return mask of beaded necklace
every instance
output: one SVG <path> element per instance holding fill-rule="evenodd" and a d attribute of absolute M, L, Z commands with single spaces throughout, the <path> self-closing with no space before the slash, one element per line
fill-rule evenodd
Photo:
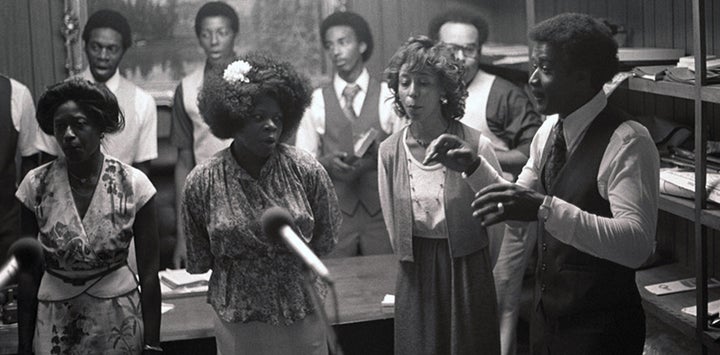
<path fill-rule="evenodd" d="M 411 153 L 407 151 L 408 174 L 410 182 L 411 192 L 411 197 L 413 204 L 417 206 L 417 208 L 424 211 L 426 215 L 431 215 L 431 211 L 437 211 L 442 205 L 441 198 L 443 194 L 445 181 L 447 170 L 444 166 L 440 168 L 442 172 L 442 179 L 441 179 L 435 196 L 429 199 L 426 198 L 422 200 L 419 198 L 417 189 L 421 189 L 425 190 L 425 186 L 420 186 L 424 183 L 420 181 L 412 174 L 412 166 L 415 166 L 415 169 L 428 170 L 426 169 L 422 169 L 422 164 L 413 160 Z"/>

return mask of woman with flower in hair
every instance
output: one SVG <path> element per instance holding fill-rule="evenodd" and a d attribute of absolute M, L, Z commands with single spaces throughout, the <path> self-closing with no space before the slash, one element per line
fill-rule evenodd
<path fill-rule="evenodd" d="M 488 233 L 499 233 L 498 229 L 488 230 L 472 217 L 471 204 L 474 194 L 470 183 L 455 166 L 427 162 L 425 157 L 428 144 L 442 134 L 452 134 L 460 137 L 499 172 L 500 168 L 489 141 L 477 131 L 459 122 L 463 115 L 466 92 L 462 79 L 462 63 L 453 57 L 452 49 L 442 44 L 435 45 L 428 37 L 420 36 L 408 40 L 393 56 L 386 71 L 389 87 L 394 96 L 394 106 L 399 116 L 409 119 L 410 124 L 381 143 L 379 150 L 380 157 L 378 170 L 380 198 L 383 213 L 395 254 L 399 256 L 399 269 L 396 287 L 395 318 L 395 354 L 497 354 L 500 349 L 495 290 L 488 248 Z"/>
<path fill-rule="evenodd" d="M 310 98 L 307 82 L 290 65 L 259 54 L 252 54 L 231 64 L 221 73 L 206 76 L 199 98 L 200 112 L 213 133 L 220 138 L 233 138 L 231 145 L 193 169 L 187 178 L 182 204 L 187 245 L 188 272 L 201 273 L 213 269 L 209 287 L 208 300 L 216 312 L 214 327 L 218 354 L 324 354 L 328 352 L 325 327 L 304 287 L 302 263 L 284 246 L 273 242 L 262 232 L 260 218 L 264 211 L 275 206 L 286 208 L 291 214 L 296 228 L 317 255 L 327 254 L 335 246 L 340 219 L 338 204 L 330 178 L 320 164 L 308 154 L 284 143 L 297 127 Z M 315 283 L 320 293 L 324 291 L 319 283 Z"/>
<path fill-rule="evenodd" d="M 141 171 L 101 152 L 104 135 L 122 130 L 124 120 L 115 96 L 105 87 L 77 77 L 51 86 L 38 101 L 37 118 L 40 128 L 46 133 L 54 136 L 64 154 L 53 161 L 28 172 L 15 193 L 23 206 L 24 233 L 36 235 L 43 249 L 45 270 L 23 271 L 19 278 L 20 293 L 19 304 L 19 341 L 21 354 L 116 354 L 147 354 L 160 352 L 160 289 L 157 275 L 159 266 L 158 239 L 154 200 L 155 188 Z M 132 239 L 135 243 L 139 282 L 126 262 Z"/>

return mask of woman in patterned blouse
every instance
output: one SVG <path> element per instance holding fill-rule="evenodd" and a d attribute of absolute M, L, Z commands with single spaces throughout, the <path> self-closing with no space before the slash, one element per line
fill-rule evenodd
<path fill-rule="evenodd" d="M 16 195 L 24 207 L 23 221 L 36 221 L 27 226 L 25 232 L 35 232 L 43 248 L 45 269 L 41 275 L 24 272 L 19 279 L 21 293 L 20 304 L 20 353 L 29 354 L 32 350 L 38 354 L 147 354 L 159 351 L 160 293 L 157 274 L 159 265 L 158 240 L 154 200 L 155 188 L 141 171 L 102 153 L 100 147 L 104 135 L 120 131 L 125 124 L 115 96 L 106 88 L 81 79 L 72 79 L 51 86 L 39 100 L 37 115 L 39 125 L 45 133 L 53 135 L 65 154 L 29 172 L 18 188 Z M 135 238 L 139 283 L 127 263 L 129 244 Z"/>
<path fill-rule="evenodd" d="M 285 246 L 271 242 L 262 232 L 260 217 L 265 210 L 274 206 L 286 208 L 291 214 L 298 231 L 317 255 L 329 253 L 336 243 L 340 217 L 337 199 L 329 176 L 317 161 L 305 152 L 283 143 L 294 132 L 310 99 L 310 92 L 305 79 L 298 75 L 290 64 L 254 53 L 231 64 L 223 72 L 207 75 L 199 97 L 199 108 L 211 131 L 220 138 L 234 138 L 232 144 L 192 170 L 186 181 L 182 204 L 187 245 L 188 272 L 201 273 L 213 269 L 209 286 L 208 301 L 216 311 L 215 330 L 218 354 L 327 354 L 326 332 L 309 295 L 304 288 L 302 264 Z M 316 283 L 319 292 L 325 292 L 320 284 Z"/>

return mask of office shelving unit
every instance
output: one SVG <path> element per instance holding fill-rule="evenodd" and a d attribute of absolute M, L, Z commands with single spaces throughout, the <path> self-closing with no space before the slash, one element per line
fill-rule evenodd
<path fill-rule="evenodd" d="M 720 290 L 708 290 L 708 229 L 720 230 L 720 210 L 708 207 L 704 188 L 696 188 L 694 200 L 690 200 L 664 195 L 660 197 L 659 209 L 692 222 L 694 231 L 694 270 L 675 264 L 665 265 L 644 270 L 637 272 L 637 281 L 643 300 L 645 310 L 687 336 L 698 339 L 700 353 L 720 353 L 720 330 L 708 328 L 707 304 L 709 299 L 720 299 Z M 690 100 L 694 101 L 694 139 L 695 147 L 705 148 L 707 141 L 707 137 L 709 117 L 704 117 L 703 108 L 709 103 L 720 104 L 720 85 L 706 85 L 706 0 L 687 0 L 692 2 L 692 33 L 693 55 L 697 64 L 694 85 L 662 81 L 657 82 L 636 78 L 630 78 L 626 86 L 627 90 Z M 643 286 L 691 277 L 694 275 L 697 286 L 696 292 L 680 293 L 658 297 L 645 290 Z M 695 187 L 706 187 L 706 149 L 696 149 L 695 160 Z M 536 23 L 536 0 L 526 0 L 526 18 L 529 29 Z M 690 305 L 697 305 L 697 317 L 683 313 L 681 309 Z"/>

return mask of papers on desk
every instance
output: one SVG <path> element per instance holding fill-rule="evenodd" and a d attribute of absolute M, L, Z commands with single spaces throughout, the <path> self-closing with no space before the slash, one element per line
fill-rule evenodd
<path fill-rule="evenodd" d="M 694 290 L 696 287 L 695 278 L 688 278 L 684 279 L 678 280 L 661 283 L 645 286 L 646 290 L 656 295 L 663 295 L 687 291 Z M 708 280 L 708 288 L 716 287 L 720 286 L 720 282 L 716 279 L 712 278 Z"/>
<path fill-rule="evenodd" d="M 161 305 L 161 314 L 163 314 L 175 308 L 175 305 L 173 304 L 162 302 Z"/>
<path fill-rule="evenodd" d="M 209 271 L 203 274 L 190 274 L 184 269 L 173 270 L 171 269 L 167 269 L 159 272 L 159 276 L 161 281 L 161 292 L 163 296 L 170 295 L 179 294 L 202 293 L 207 292 L 209 281 L 212 271 Z"/>
<path fill-rule="evenodd" d="M 381 300 L 381 305 L 384 307 L 394 307 L 395 300 L 395 296 L 391 294 L 385 294 L 385 295 L 382 301 Z"/>
<path fill-rule="evenodd" d="M 719 313 L 720 311 L 720 300 L 714 300 L 716 301 L 708 302 L 707 312 L 710 314 Z M 689 306 L 691 307 L 686 307 L 682 308 L 682 312 L 690 315 L 695 316 L 697 315 L 697 311 L 696 306 Z"/>

